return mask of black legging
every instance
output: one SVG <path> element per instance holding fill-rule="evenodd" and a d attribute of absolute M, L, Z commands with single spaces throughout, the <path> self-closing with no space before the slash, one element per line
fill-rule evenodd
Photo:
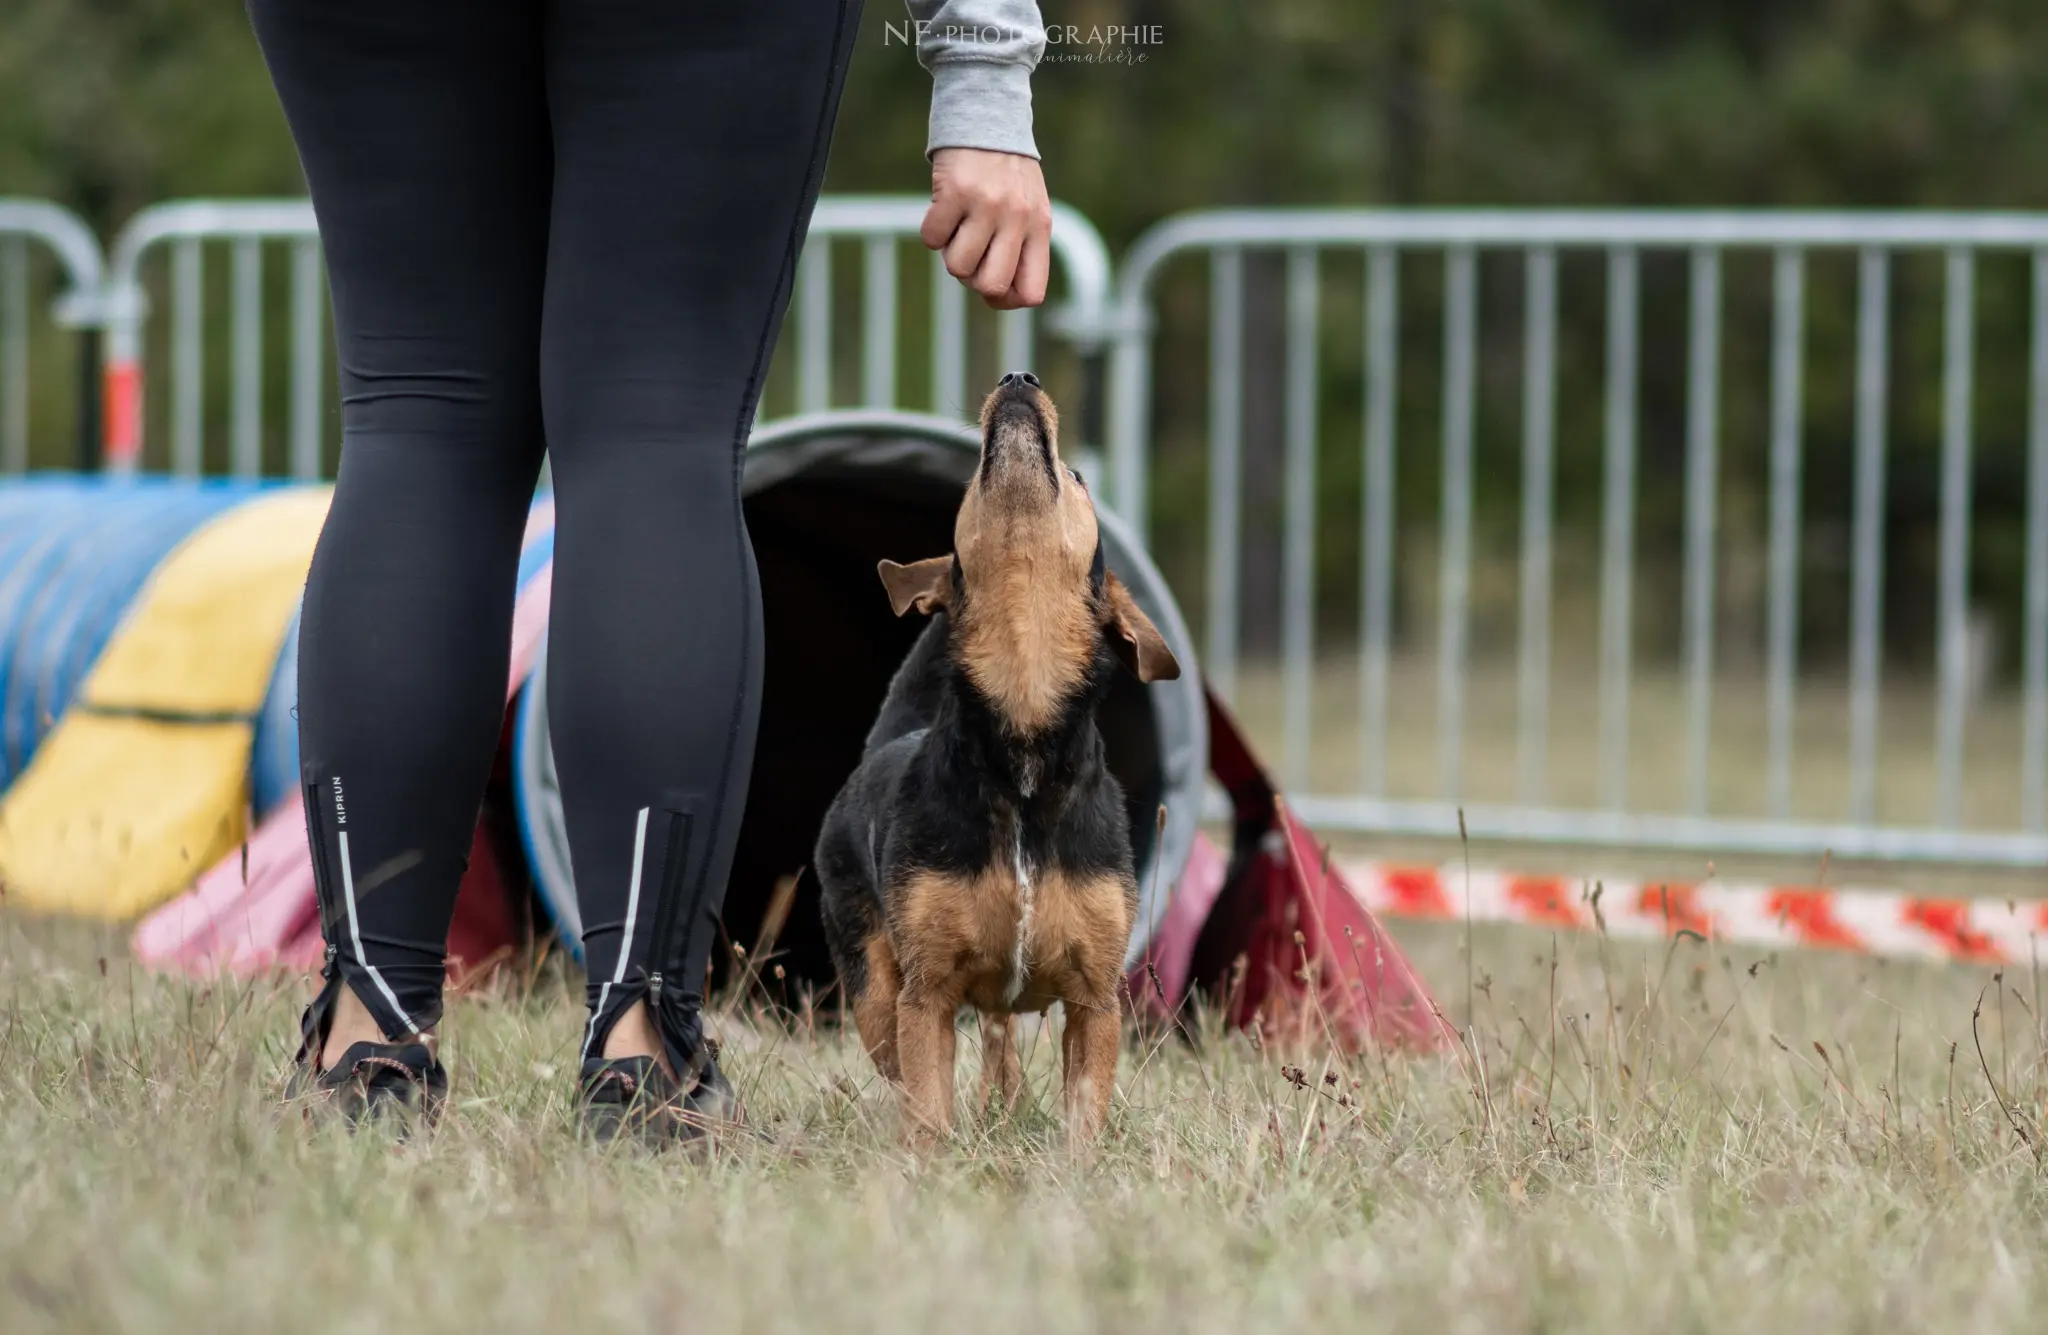
<path fill-rule="evenodd" d="M 340 476 L 304 594 L 299 687 L 302 770 L 330 964 L 329 984 L 307 1018 L 312 1037 L 344 982 L 395 1039 L 439 1017 L 447 930 L 500 730 L 520 538 L 546 443 L 558 504 L 547 701 L 583 920 L 592 1011 L 587 1056 L 630 1002 L 660 986 L 657 1011 L 671 1060 L 688 1061 L 704 974 L 749 782 L 762 674 L 759 588 L 738 494 L 741 454 L 817 191 L 860 6 L 857 0 L 250 0 L 250 12 L 308 176 L 332 286 L 344 423 Z"/>

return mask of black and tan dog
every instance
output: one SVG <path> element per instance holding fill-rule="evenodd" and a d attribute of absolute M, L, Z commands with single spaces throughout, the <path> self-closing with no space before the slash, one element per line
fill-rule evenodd
<path fill-rule="evenodd" d="M 901 1082 L 913 1130 L 944 1132 L 952 1117 L 956 1011 L 964 1003 L 983 1013 L 984 1097 L 1012 1101 L 1022 1080 L 1010 1017 L 1063 1003 L 1063 1096 L 1070 1136 L 1084 1141 L 1101 1128 L 1112 1094 L 1121 1034 L 1118 987 L 1139 892 L 1122 790 L 1108 769 L 1094 715 L 1120 663 L 1144 681 L 1175 678 L 1180 668 L 1157 631 L 1104 563 L 1094 507 L 1081 479 L 1059 460 L 1056 410 L 1030 374 L 1009 374 L 984 403 L 982 457 L 957 515 L 954 554 L 903 566 L 884 560 L 879 570 L 897 616 L 914 608 L 934 617 L 894 678 L 859 765 L 827 812 L 816 853 L 827 936 L 864 1045 L 885 1076 Z"/>

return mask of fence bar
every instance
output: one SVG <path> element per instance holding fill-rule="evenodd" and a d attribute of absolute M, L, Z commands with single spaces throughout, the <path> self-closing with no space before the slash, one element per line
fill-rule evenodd
<path fill-rule="evenodd" d="M 1127 322 L 1127 331 L 1117 339 L 1110 360 L 1110 445 L 1108 502 L 1132 530 L 1141 545 L 1149 540 L 1148 468 L 1151 456 L 1152 313 L 1142 296 L 1121 301 L 1116 315 L 1120 323 Z"/>
<path fill-rule="evenodd" d="M 1400 801 L 1303 792 L 1289 797 L 1290 810 L 1312 828 L 1457 841 L 1462 827 L 1472 840 L 1522 844 L 1551 843 L 1595 847 L 1685 850 L 1712 857 L 1732 849 L 1813 861 L 1823 857 L 1996 865 L 2036 873 L 2048 862 L 2048 836 L 2008 831 L 1947 831 L 1898 825 L 1866 826 L 1811 822 L 1598 811 L 1430 801 Z M 1229 806 L 1220 802 L 1209 809 L 1215 819 L 1229 819 Z"/>
<path fill-rule="evenodd" d="M 237 239 L 234 246 L 233 305 L 232 464 L 233 475 L 243 478 L 260 477 L 262 470 L 261 404 L 262 400 L 262 260 L 260 239 L 251 236 Z"/>
<path fill-rule="evenodd" d="M 1798 247 L 1871 245 L 1932 248 L 1951 246 L 2033 248 L 2048 244 L 2048 219 L 2037 213 L 2009 212 L 1747 210 L 1438 208 L 1387 208 L 1208 209 L 1179 215 L 1155 225 L 1130 245 L 1118 267 L 1118 287 L 1124 294 L 1145 290 L 1159 267 L 1181 251 L 1218 244 L 1273 247 L 1316 246 L 1522 247 L 1545 244 L 1587 248 Z"/>
<path fill-rule="evenodd" d="M 173 246 L 171 359 L 172 365 L 172 419 L 171 464 L 174 475 L 195 479 L 204 472 L 204 294 L 202 241 L 194 236 L 179 239 Z"/>
<path fill-rule="evenodd" d="M 1804 290 L 1804 256 L 1799 250 L 1789 247 L 1778 250 L 1774 262 L 1768 584 L 1767 685 L 1768 774 L 1766 804 L 1771 815 L 1781 818 L 1791 815 L 1793 723 L 1796 683 L 1802 459 L 1801 439 Z"/>
<path fill-rule="evenodd" d="M 1243 251 L 1236 247 L 1221 247 L 1211 254 L 1210 433 L 1207 597 L 1205 670 L 1208 681 L 1226 701 L 1234 698 L 1240 618 L 1243 344 Z"/>
<path fill-rule="evenodd" d="M 944 252 L 934 252 L 931 257 L 931 274 L 933 299 L 932 392 L 932 410 L 938 415 L 954 418 L 965 417 L 967 412 L 967 314 L 966 289 L 946 271 Z"/>
<path fill-rule="evenodd" d="M 1441 536 L 1439 556 L 1438 737 L 1438 784 L 1444 798 L 1455 802 L 1461 795 L 1469 607 L 1477 278 L 1475 254 L 1471 247 L 1457 246 L 1446 251 L 1445 371 L 1443 389 Z"/>
<path fill-rule="evenodd" d="M 26 239 L 15 236 L 0 239 L 0 475 L 20 474 L 28 468 L 28 355 L 29 305 Z"/>
<path fill-rule="evenodd" d="M 1630 702 L 1638 341 L 1638 255 L 1632 246 L 1617 246 L 1608 251 L 1608 285 L 1603 528 L 1600 616 L 1599 722 L 1600 790 L 1602 805 L 1617 812 L 1625 806 L 1627 790 L 1629 707 Z"/>
<path fill-rule="evenodd" d="M 798 285 L 799 289 L 798 402 L 798 411 L 806 413 L 827 411 L 831 402 L 832 274 L 830 237 L 816 236 L 805 247 L 799 264 Z"/>
<path fill-rule="evenodd" d="M 1518 723 L 1519 799 L 1526 803 L 1542 802 L 1546 788 L 1551 637 L 1552 547 L 1556 376 L 1557 262 L 1553 247 L 1533 247 L 1526 256 L 1524 315 L 1523 444 L 1520 586 Z"/>
<path fill-rule="evenodd" d="M 875 236 L 866 240 L 863 303 L 865 322 L 863 345 L 863 401 L 866 406 L 880 408 L 892 406 L 895 402 L 896 362 L 896 342 L 898 331 L 898 285 L 897 242 L 893 236 Z"/>
<path fill-rule="evenodd" d="M 1888 358 L 1889 255 L 1882 248 L 1863 248 L 1859 258 L 1854 495 L 1850 737 L 1851 819 L 1861 825 L 1875 821 L 1884 558 L 1884 516 L 1886 477 L 1886 421 Z"/>
<path fill-rule="evenodd" d="M 1974 255 L 1967 247 L 1955 246 L 1947 252 L 1946 277 L 1941 510 L 1939 549 L 1939 694 L 1937 748 L 1937 824 L 1951 829 L 1960 823 L 1969 660 L 1968 627 L 1968 554 L 1970 519 L 1972 376 L 1974 348 Z"/>
<path fill-rule="evenodd" d="M 2037 833 L 2048 827 L 2048 248 L 2034 253 L 2033 269 L 2029 439 L 2026 602 L 2023 656 L 2024 723 L 2022 733 L 2021 817 L 2023 828 Z"/>
<path fill-rule="evenodd" d="M 1034 324 L 1031 310 L 1019 309 L 1000 313 L 998 319 L 999 341 L 999 355 L 1003 372 L 1032 369 L 1035 355 Z M 1092 446 L 1099 442 L 1085 442 Z"/>
<path fill-rule="evenodd" d="M 293 477 L 305 481 L 318 480 L 322 474 L 321 404 L 324 377 L 323 280 L 321 251 L 317 239 L 303 239 L 294 243 L 292 289 L 291 469 Z"/>
<path fill-rule="evenodd" d="M 1685 506 L 1684 616 L 1687 671 L 1687 810 L 1698 816 L 1708 810 L 1716 598 L 1716 522 L 1718 475 L 1718 419 L 1721 270 L 1720 252 L 1710 247 L 1698 247 L 1692 253 L 1687 404 L 1687 468 Z"/>
<path fill-rule="evenodd" d="M 1365 334 L 1366 366 L 1361 618 L 1363 641 L 1361 660 L 1361 792 L 1380 796 L 1385 788 L 1391 631 L 1398 336 L 1398 252 L 1391 246 L 1376 246 L 1368 253 Z"/>
<path fill-rule="evenodd" d="M 1318 268 L 1316 250 L 1307 247 L 1290 250 L 1287 262 L 1284 415 L 1284 508 L 1282 618 L 1283 627 L 1282 771 L 1290 785 L 1301 788 L 1307 777 L 1310 740 L 1314 604 L 1316 383 Z"/>

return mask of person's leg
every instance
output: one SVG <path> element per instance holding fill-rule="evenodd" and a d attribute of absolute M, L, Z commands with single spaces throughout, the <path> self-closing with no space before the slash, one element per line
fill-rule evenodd
<path fill-rule="evenodd" d="M 699 1057 L 698 1007 L 749 781 L 760 691 L 762 646 L 758 583 L 739 498 L 741 455 L 812 208 L 858 18 L 858 0 L 752 0 L 744 4 L 678 4 L 671 0 L 551 0 L 545 56 L 557 164 L 542 343 L 542 393 L 558 503 L 548 705 L 584 928 L 592 1013 L 584 1056 L 649 1055 L 647 1024 L 613 1025 L 658 986 L 653 1014 L 668 1061 L 680 1071 Z"/>
<path fill-rule="evenodd" d="M 490 0 L 250 0 L 249 10 L 301 155 L 318 217 L 333 296 L 344 432 L 339 477 L 305 590 L 299 660 L 299 724 L 306 807 L 328 953 L 327 984 L 306 1018 L 307 1059 L 323 1043 L 330 1061 L 358 1038 L 404 1039 L 429 1032 L 440 1014 L 446 935 L 501 725 L 519 544 L 543 449 L 538 398 L 538 353 L 552 168 L 537 4 Z"/>

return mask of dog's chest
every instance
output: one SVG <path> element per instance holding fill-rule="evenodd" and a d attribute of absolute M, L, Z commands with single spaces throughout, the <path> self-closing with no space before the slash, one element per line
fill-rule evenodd
<path fill-rule="evenodd" d="M 959 992 L 964 1000 L 985 1011 L 1038 1010 L 1055 1000 L 1101 1002 L 1104 989 L 1113 987 L 1129 937 L 1130 921 L 1124 882 L 1112 873 L 1080 871 L 1028 854 L 1023 840 L 1005 831 L 992 844 L 989 864 L 972 873 L 919 872 L 906 884 L 893 925 L 905 977 Z"/>

